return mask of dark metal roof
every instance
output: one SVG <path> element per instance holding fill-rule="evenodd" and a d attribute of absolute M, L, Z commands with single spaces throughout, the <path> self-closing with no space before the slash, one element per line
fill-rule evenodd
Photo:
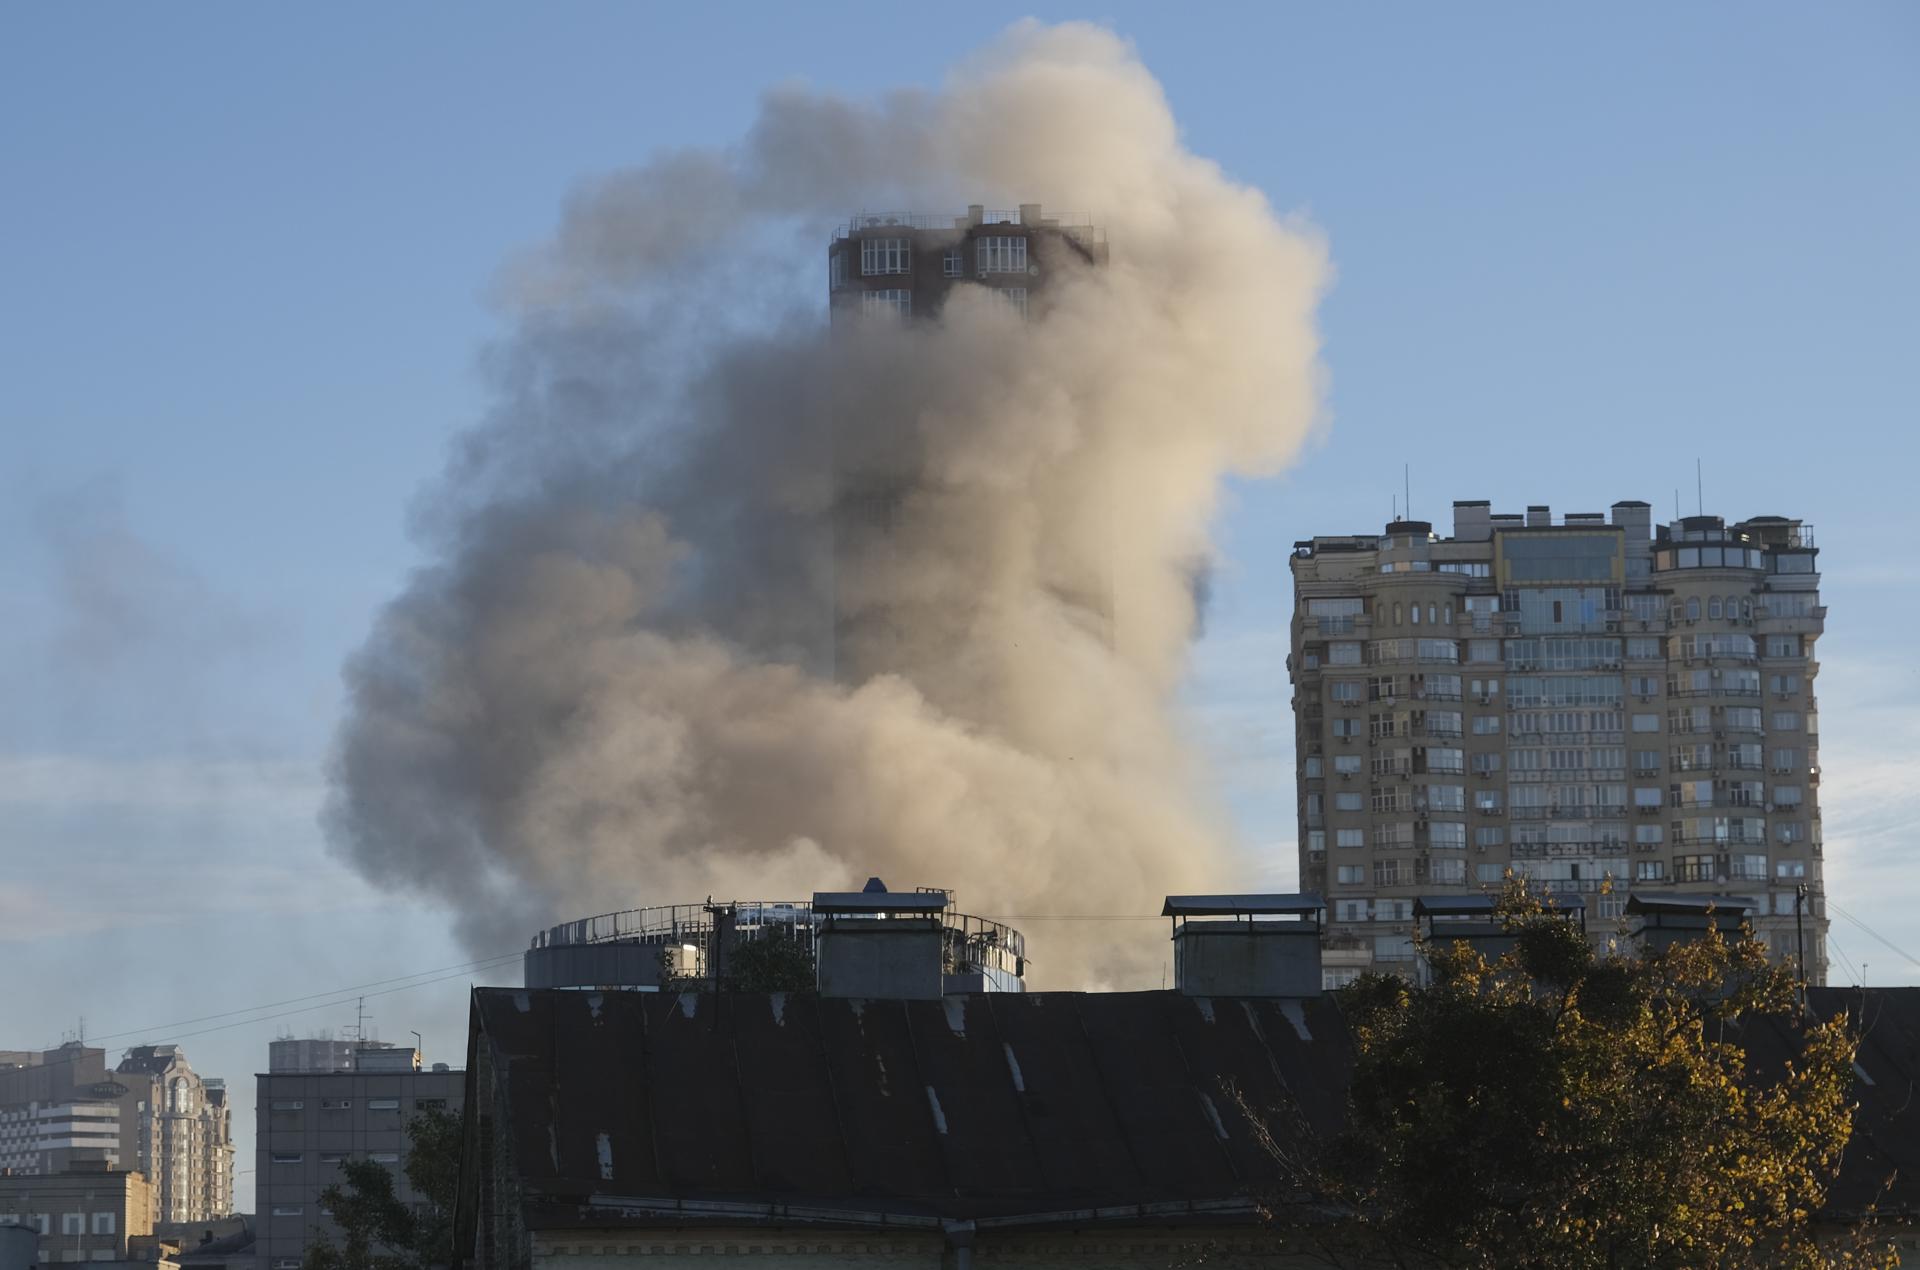
<path fill-rule="evenodd" d="M 724 1224 L 930 1226 L 939 1219 L 972 1219 L 1002 1227 L 1039 1226 L 1079 1212 L 1087 1225 L 1182 1212 L 1252 1220 L 1248 1199 L 1283 1180 L 1225 1091 L 1230 1084 L 1255 1108 L 1294 1106 L 1313 1133 L 1335 1134 L 1343 1120 L 1351 1052 L 1335 997 L 1295 1001 L 1185 997 L 1175 992 L 988 994 L 934 1001 L 854 1001 L 785 996 L 476 989 L 466 1109 L 490 1108 L 530 1228 Z M 1877 1199 L 1884 1215 L 1920 1209 L 1920 989 L 1810 989 L 1811 1015 L 1850 1014 L 1864 1035 L 1856 1071 L 1856 1130 L 1829 1205 L 1844 1214 Z M 1799 1032 L 1789 1019 L 1758 1016 L 1728 1026 L 1756 1073 L 1775 1073 L 1799 1052 Z M 474 1218 L 471 1181 L 463 1183 L 462 1221 Z"/>
<path fill-rule="evenodd" d="M 574 1209 L 607 1197 L 744 1202 L 767 1199 L 834 1210 L 981 1218 L 1117 1205 L 1246 1197 L 1249 1187 L 1276 1181 L 1276 1169 L 1225 1092 L 1229 1081 L 1256 1107 L 1278 1106 L 1292 1095 L 1324 1131 L 1338 1126 L 1350 1060 L 1345 1034 L 1332 1000 L 1194 1000 L 1173 992 L 995 994 L 912 1002 L 784 996 L 478 989 L 474 995 L 474 1045 L 491 1051 L 489 1065 L 504 1088 L 504 1130 L 527 1202 Z"/>
<path fill-rule="evenodd" d="M 1645 893 L 1636 891 L 1630 894 L 1624 909 L 1629 914 L 1652 913 L 1703 913 L 1710 907 L 1720 914 L 1756 912 L 1758 908 L 1757 900 L 1748 897 L 1679 893 Z"/>
<path fill-rule="evenodd" d="M 1310 914 L 1325 908 L 1321 895 L 1310 893 L 1274 893 L 1270 894 L 1183 895 L 1167 896 L 1161 916 L 1182 917 L 1234 915 L 1279 915 Z"/>
<path fill-rule="evenodd" d="M 1499 897 L 1483 893 L 1477 894 L 1443 895 L 1420 897 L 1414 901 L 1415 916 L 1488 916 L 1493 913 Z M 1572 913 L 1583 912 L 1586 906 L 1583 898 L 1577 894 L 1551 896 L 1554 910 Z"/>
<path fill-rule="evenodd" d="M 812 899 L 812 910 L 821 913 L 902 913 L 939 914 L 949 905 L 949 897 L 945 891 L 891 893 L 883 891 L 863 891 L 859 892 L 816 892 Z"/>

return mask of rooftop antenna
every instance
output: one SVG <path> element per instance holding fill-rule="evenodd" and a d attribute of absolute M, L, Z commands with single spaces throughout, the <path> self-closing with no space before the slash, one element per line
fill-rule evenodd
<path fill-rule="evenodd" d="M 1696 457 L 1696 476 L 1697 514 L 1704 515 L 1703 485 L 1702 476 L 1702 460 Z"/>
<path fill-rule="evenodd" d="M 1681 517 L 1680 491 L 1677 487 L 1674 492 L 1675 500 L 1675 520 L 1678 521 Z"/>
<path fill-rule="evenodd" d="M 1410 464 L 1403 463 L 1403 501 L 1408 519 L 1411 519 L 1410 500 Z"/>

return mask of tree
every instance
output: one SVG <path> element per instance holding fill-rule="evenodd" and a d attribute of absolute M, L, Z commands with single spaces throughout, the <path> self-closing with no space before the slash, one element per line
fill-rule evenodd
<path fill-rule="evenodd" d="M 761 938 L 740 942 L 734 947 L 724 985 L 727 990 L 754 993 L 787 992 L 810 993 L 817 987 L 813 954 L 779 926 L 763 931 Z"/>
<path fill-rule="evenodd" d="M 451 1214 L 457 1190 L 461 1134 L 461 1118 L 447 1111 L 430 1109 L 418 1112 L 406 1125 L 410 1146 L 404 1173 L 419 1202 L 407 1204 L 397 1196 L 392 1171 L 373 1160 L 347 1160 L 340 1165 L 341 1181 L 329 1185 L 320 1193 L 320 1206 L 330 1214 L 341 1235 L 337 1241 L 325 1231 L 316 1229 L 303 1261 L 303 1270 L 422 1270 L 447 1263 L 451 1246 Z"/>
<path fill-rule="evenodd" d="M 1851 1132 L 1850 1088 L 1857 1038 L 1846 1021 L 1800 1022 L 1792 979 L 1746 931 L 1731 941 L 1716 933 L 1639 959 L 1596 955 L 1583 932 L 1512 882 L 1498 907 L 1515 948 L 1492 961 L 1463 942 L 1421 948 L 1431 972 L 1424 986 L 1389 976 L 1367 976 L 1340 993 L 1356 1053 L 1347 1128 L 1338 1138 L 1298 1151 L 1299 1131 L 1264 1134 L 1293 1187 L 1286 1201 L 1271 1206 L 1275 1222 L 1312 1237 L 1335 1263 L 1540 1268 L 1889 1265 L 1892 1261 L 1864 1227 L 1840 1247 L 1819 1245 L 1812 1228 Z M 1768 1015 L 1791 1021 L 1799 1056 L 1771 1071 L 1756 1071 L 1740 1044 L 1737 1021 Z"/>

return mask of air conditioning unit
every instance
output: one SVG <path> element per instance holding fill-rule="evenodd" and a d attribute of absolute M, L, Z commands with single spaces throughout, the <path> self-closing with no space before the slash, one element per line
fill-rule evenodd
<path fill-rule="evenodd" d="M 984 281 L 989 277 L 989 271 L 984 268 L 979 268 L 976 275 L 977 279 Z"/>
<path fill-rule="evenodd" d="M 1378 745 L 1378 738 L 1370 736 L 1367 743 L 1370 748 Z"/>
<path fill-rule="evenodd" d="M 1351 773 L 1343 771 L 1339 773 L 1341 780 L 1351 780 Z"/>

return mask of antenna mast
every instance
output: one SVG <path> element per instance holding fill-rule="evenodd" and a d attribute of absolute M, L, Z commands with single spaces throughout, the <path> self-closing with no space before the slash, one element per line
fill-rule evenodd
<path fill-rule="evenodd" d="M 1702 470 L 1702 460 L 1696 457 L 1696 478 L 1697 514 L 1704 515 L 1703 485 Z"/>

